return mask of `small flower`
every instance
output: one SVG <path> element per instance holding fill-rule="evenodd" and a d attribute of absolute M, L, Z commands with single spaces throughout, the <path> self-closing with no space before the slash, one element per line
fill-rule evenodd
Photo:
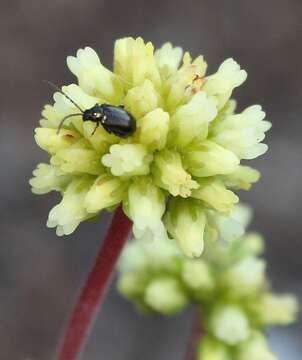
<path fill-rule="evenodd" d="M 223 214 L 217 214 L 210 209 L 207 213 L 207 226 L 206 231 L 209 238 L 214 239 L 218 237 L 227 241 L 230 242 L 235 240 L 244 234 L 245 226 L 244 219 L 240 218 L 237 218 L 237 208 L 233 208 L 227 215 Z"/>
<path fill-rule="evenodd" d="M 258 181 L 260 177 L 260 173 L 256 170 L 247 166 L 245 166 L 239 165 L 233 173 L 225 175 L 223 177 L 225 185 L 230 188 L 235 189 L 249 190 L 251 188 L 252 184 Z"/>
<path fill-rule="evenodd" d="M 171 119 L 172 137 L 169 141 L 182 149 L 194 141 L 194 140 L 201 141 L 206 139 L 209 125 L 210 122 L 215 119 L 217 113 L 216 102 L 213 97 L 208 97 L 206 93 L 202 91 L 199 91 L 191 98 L 187 104 L 178 107 Z"/>
<path fill-rule="evenodd" d="M 210 330 L 214 334 L 216 338 L 224 342 L 229 345 L 235 345 L 245 340 L 249 337 L 251 331 L 248 319 L 244 311 L 239 307 L 235 305 L 222 305 L 215 308 L 211 314 L 209 321 L 210 321 Z"/>
<path fill-rule="evenodd" d="M 187 297 L 185 291 L 181 287 L 178 281 L 173 278 L 165 277 L 157 279 L 150 282 L 147 287 L 145 291 L 145 300 L 146 304 L 150 306 L 154 310 L 160 312 L 164 314 L 172 314 L 181 310 L 186 305 L 187 301 Z"/>
<path fill-rule="evenodd" d="M 239 346 L 237 353 L 237 359 L 240 360 L 261 359 L 262 360 L 277 360 L 277 358 L 270 350 L 268 346 L 268 344 L 264 336 L 259 332 L 254 332 L 250 338 L 245 342 Z"/>
<path fill-rule="evenodd" d="M 232 360 L 230 352 L 228 348 L 220 342 L 209 336 L 204 336 L 202 340 L 200 341 L 198 345 L 197 356 L 197 360 Z"/>
<path fill-rule="evenodd" d="M 270 125 L 264 118 L 264 114 L 259 105 L 249 107 L 240 114 L 235 114 L 235 103 L 231 98 L 234 88 L 242 84 L 246 77 L 246 72 L 232 59 L 226 59 L 215 74 L 206 75 L 207 64 L 202 56 L 192 59 L 189 53 L 168 43 L 155 51 L 151 42 L 145 43 L 142 38 L 125 38 L 115 41 L 113 71 L 104 67 L 95 51 L 89 47 L 78 50 L 76 56 L 67 57 L 67 66 L 76 77 L 77 83 L 62 87 L 62 91 L 54 94 L 54 104 L 44 106 L 39 127 L 35 130 L 35 138 L 38 145 L 50 155 L 49 164 L 40 164 L 33 174 L 33 178 L 30 182 L 35 193 L 41 194 L 50 191 L 61 191 L 63 201 L 50 212 L 48 226 L 57 227 L 57 234 L 69 234 L 85 219 L 96 216 L 101 210 L 122 204 L 125 211 L 134 224 L 133 230 L 136 237 L 160 238 L 173 237 L 187 256 L 198 257 L 203 252 L 204 238 L 231 237 L 237 236 L 238 231 L 231 234 L 226 230 L 230 223 L 233 209 L 239 198 L 231 190 L 248 189 L 260 176 L 256 170 L 240 164 L 241 159 L 251 159 L 264 153 L 267 147 L 261 143 Z M 126 139 L 107 132 L 100 123 L 95 130 L 95 123 L 84 120 L 80 109 L 86 110 L 92 108 L 95 104 L 121 106 L 132 115 L 136 122 L 136 131 Z M 61 130 L 57 130 L 62 119 L 69 115 Z M 78 183 L 82 184 L 82 191 L 73 191 Z"/>
<path fill-rule="evenodd" d="M 123 144 L 121 145 L 115 144 L 110 147 L 110 154 L 105 154 L 102 158 L 102 162 L 106 167 L 110 168 L 110 172 L 117 177 L 122 176 L 147 175 L 149 172 L 149 165 L 152 160 L 152 156 L 148 154 L 147 149 L 141 144 Z"/>
<path fill-rule="evenodd" d="M 232 266 L 224 273 L 223 280 L 231 290 L 233 294 L 238 294 L 238 296 L 241 296 L 249 294 L 256 293 L 259 289 L 265 285 L 265 263 L 263 260 L 255 258 L 254 256 L 249 256 L 240 261 L 236 263 Z"/>
<path fill-rule="evenodd" d="M 169 191 L 169 193 L 176 197 L 179 196 L 185 198 L 190 197 L 192 189 L 198 189 L 199 186 L 197 182 L 193 180 L 191 176 L 183 167 L 180 155 L 178 152 L 168 151 L 164 151 L 159 153 L 155 157 L 155 168 L 154 172 L 156 181 L 159 185 L 161 187 Z"/>
<path fill-rule="evenodd" d="M 156 62 L 160 70 L 160 71 L 164 73 L 166 77 L 176 72 L 178 68 L 182 58 L 183 52 L 181 48 L 176 46 L 174 49 L 171 43 L 166 43 L 159 49 L 155 51 L 155 56 Z"/>
<path fill-rule="evenodd" d="M 37 166 L 33 173 L 34 177 L 30 180 L 30 184 L 32 188 L 33 193 L 38 194 L 44 194 L 49 192 L 53 190 L 56 191 L 63 191 L 69 183 L 71 179 L 70 175 L 60 175 L 60 171 L 51 165 L 42 163 Z"/>
<path fill-rule="evenodd" d="M 160 150 L 164 148 L 166 144 L 169 127 L 169 114 L 158 108 L 152 111 L 151 111 L 144 116 L 141 120 L 139 125 L 140 125 L 139 129 L 140 133 L 139 139 L 141 143 L 146 145 L 149 149 L 156 150 Z"/>
<path fill-rule="evenodd" d="M 242 70 L 237 62 L 230 58 L 224 61 L 220 66 L 216 74 L 214 74 L 207 77 L 206 76 L 204 88 L 207 93 L 211 95 L 216 97 L 218 101 L 218 108 L 221 109 L 226 103 L 229 99 L 232 93 L 233 89 L 239 86 L 246 80 L 247 76 L 246 71 Z"/>
<path fill-rule="evenodd" d="M 124 195 L 126 189 L 124 183 L 119 179 L 106 174 L 102 174 L 95 180 L 93 184 L 88 191 L 85 197 L 84 202 L 84 206 L 89 213 L 97 212 L 104 209 L 117 205 L 123 199 Z"/>
<path fill-rule="evenodd" d="M 215 281 L 213 273 L 212 275 L 212 270 L 208 263 L 200 259 L 185 259 L 182 270 L 182 278 L 185 284 L 196 293 L 200 294 L 203 293 L 207 296 L 212 292 L 215 286 Z"/>
<path fill-rule="evenodd" d="M 179 198 L 174 198 L 170 201 L 167 215 L 166 213 L 165 224 L 168 231 L 177 241 L 184 253 L 189 257 L 199 257 L 203 251 L 204 245 L 204 232 L 206 224 L 206 215 L 198 205 L 194 202 Z"/>
<path fill-rule="evenodd" d="M 263 154 L 267 151 L 267 145 L 260 143 L 265 137 L 265 132 L 269 130 L 271 126 L 271 122 L 264 121 L 265 115 L 260 105 L 255 105 L 247 108 L 240 114 L 233 115 L 233 114 L 226 116 L 223 122 L 216 125 L 212 130 L 212 139 L 217 143 L 232 151 L 235 154 L 241 159 L 253 159 Z"/>
<path fill-rule="evenodd" d="M 287 325 L 293 322 L 297 316 L 298 308 L 298 304 L 296 298 L 292 295 L 278 295 L 267 293 L 258 299 L 258 300 L 252 307 L 256 317 L 262 324 L 269 325 Z"/>
<path fill-rule="evenodd" d="M 67 148 L 75 143 L 79 137 L 77 133 L 73 131 L 63 129 L 58 135 L 56 129 L 42 128 L 37 128 L 35 131 L 35 139 L 38 145 L 44 150 L 51 154 L 55 154 L 61 150 Z"/>
<path fill-rule="evenodd" d="M 209 177 L 213 177 L 217 175 L 224 175 L 233 173 L 237 168 L 239 164 L 239 160 L 234 153 L 211 141 L 205 141 L 201 144 L 197 145 L 190 148 L 185 156 L 185 162 L 187 165 L 189 170 L 192 174 L 198 178 Z"/>
<path fill-rule="evenodd" d="M 165 209 L 165 199 L 164 194 L 161 189 L 157 187 L 147 178 L 140 178 L 137 182 L 130 185 L 128 192 L 128 199 L 125 203 L 124 207 L 125 211 L 134 222 L 133 231 L 134 235 L 138 238 L 149 238 L 150 240 L 159 238 L 160 239 L 166 237 L 166 231 L 162 219 Z"/>
<path fill-rule="evenodd" d="M 212 179 L 203 179 L 198 181 L 199 188 L 191 193 L 193 197 L 205 202 L 207 204 L 212 208 L 222 213 L 228 214 L 233 208 L 234 204 L 238 203 L 239 199 L 234 193 L 226 188 L 224 184 L 220 180 Z"/>
<path fill-rule="evenodd" d="M 86 195 L 89 188 L 94 180 L 85 176 L 74 180 L 69 184 L 67 188 L 63 193 L 63 197 L 60 203 L 53 208 L 50 212 L 47 224 L 48 227 L 56 227 L 56 232 L 58 236 L 67 235 L 73 232 L 80 222 L 94 216 L 93 213 L 88 213 L 84 205 Z"/>
<path fill-rule="evenodd" d="M 118 77 L 102 65 L 96 52 L 91 47 L 86 47 L 83 49 L 78 49 L 76 57 L 68 56 L 67 60 L 67 64 L 71 72 L 77 77 L 80 88 L 90 95 L 102 98 L 108 102 L 119 103 L 123 95 L 123 87 Z"/>

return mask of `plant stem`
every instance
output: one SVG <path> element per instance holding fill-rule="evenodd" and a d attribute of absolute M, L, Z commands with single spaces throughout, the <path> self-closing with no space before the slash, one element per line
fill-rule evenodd
<path fill-rule="evenodd" d="M 202 335 L 201 321 L 200 314 L 198 311 L 194 316 L 191 333 L 189 338 L 186 352 L 185 356 L 185 360 L 196 360 L 196 356 L 197 344 Z"/>
<path fill-rule="evenodd" d="M 83 287 L 71 315 L 61 342 L 54 358 L 56 360 L 74 360 L 78 359 L 87 339 L 89 331 L 93 324 L 100 306 L 104 297 L 105 292 L 121 251 L 128 237 L 131 227 L 131 222 L 124 214 L 120 206 L 115 212 L 110 226 L 105 239 L 101 244 L 100 249 L 93 266 Z"/>

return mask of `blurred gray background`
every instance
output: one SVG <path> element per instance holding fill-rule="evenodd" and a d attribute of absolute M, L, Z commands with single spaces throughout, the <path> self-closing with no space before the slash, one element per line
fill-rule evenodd
<path fill-rule="evenodd" d="M 214 71 L 225 58 L 232 56 L 249 72 L 248 82 L 235 93 L 240 109 L 249 104 L 261 103 L 267 112 L 267 118 L 274 123 L 267 140 L 271 150 L 253 164 L 262 171 L 262 179 L 249 194 L 242 194 L 243 198 L 252 204 L 256 212 L 253 226 L 265 234 L 267 241 L 267 256 L 271 276 L 276 290 L 297 292 L 301 299 L 302 243 L 301 210 L 302 156 L 301 136 L 302 64 L 301 29 L 302 0 L 265 0 L 243 1 L 221 0 L 166 0 L 146 1 L 54 0 L 50 1 L 26 0 L 1 1 L 0 20 L 0 70 L 1 74 L 0 139 L 1 179 L 0 196 L 1 200 L 0 215 L 1 236 L 0 249 L 0 360 L 47 360 L 51 357 L 58 335 L 76 294 L 86 275 L 109 220 L 105 213 L 98 222 L 84 223 L 71 237 L 57 238 L 53 230 L 47 229 L 45 225 L 49 209 L 59 200 L 55 193 L 40 197 L 31 195 L 28 182 L 32 169 L 46 157 L 33 141 L 33 129 L 38 123 L 42 106 L 50 100 L 51 91 L 40 81 L 45 78 L 61 85 L 74 80 L 64 64 L 66 56 L 87 45 L 96 49 L 106 65 L 111 66 L 113 41 L 125 35 L 142 36 L 158 45 L 168 40 L 189 50 L 195 55 L 203 52 L 209 64 L 209 72 Z M 82 358 L 86 360 L 140 360 L 183 359 L 187 332 L 190 327 L 191 311 L 171 319 L 142 317 L 136 314 L 131 305 L 122 299 L 112 285 Z M 271 332 L 271 343 L 282 359 L 295 360 L 301 359 L 302 346 L 301 341 L 302 327 L 301 322 L 294 326 Z"/>

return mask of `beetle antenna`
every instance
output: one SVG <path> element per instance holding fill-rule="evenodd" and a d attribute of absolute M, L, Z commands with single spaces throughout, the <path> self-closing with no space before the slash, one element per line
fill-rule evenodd
<path fill-rule="evenodd" d="M 58 135 L 66 119 L 67 120 L 69 118 L 76 116 L 82 115 L 82 113 L 73 113 L 75 114 L 70 114 L 66 116 L 61 120 L 56 132 L 57 134 Z"/>
<path fill-rule="evenodd" d="M 79 105 L 75 103 L 75 101 L 70 98 L 66 93 L 61 90 L 58 86 L 51 82 L 47 80 L 44 80 L 44 82 L 45 82 L 55 90 L 59 92 L 64 96 L 73 104 L 83 113 L 84 112 Z"/>

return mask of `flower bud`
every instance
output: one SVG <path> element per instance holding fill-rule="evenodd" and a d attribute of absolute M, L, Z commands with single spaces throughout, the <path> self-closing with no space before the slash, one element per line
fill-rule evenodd
<path fill-rule="evenodd" d="M 207 177 L 216 175 L 220 175 L 232 173 L 236 169 L 239 164 L 239 159 L 230 151 L 211 141 L 203 141 L 200 145 L 193 147 L 186 153 L 185 158 L 185 162 L 188 167 L 189 172 L 193 175 L 199 177 Z"/>
<path fill-rule="evenodd" d="M 57 129 L 59 125 L 60 121 L 64 116 L 64 114 L 63 114 L 59 111 L 52 105 L 47 104 L 44 107 L 41 114 L 42 115 L 42 119 L 40 119 L 40 126 L 46 128 L 52 128 Z"/>
<path fill-rule="evenodd" d="M 224 342 L 229 345 L 235 345 L 245 340 L 249 337 L 250 333 L 250 328 L 247 317 L 243 310 L 237 306 L 233 305 L 222 305 L 215 308 L 211 314 L 209 322 L 210 328 L 214 335 L 220 340 Z"/>
<path fill-rule="evenodd" d="M 176 313 L 182 310 L 186 304 L 188 300 L 184 290 L 176 279 L 171 277 L 161 277 L 152 281 L 149 284 L 146 289 L 144 299 L 147 304 L 154 310 L 161 313 L 168 315 Z"/>
<path fill-rule="evenodd" d="M 47 225 L 49 227 L 56 227 L 56 233 L 58 236 L 67 235 L 73 232 L 82 221 L 85 220 L 94 215 L 88 213 L 84 206 L 84 200 L 87 193 L 92 183 L 92 178 L 85 176 L 83 176 L 72 181 L 64 192 L 61 202 L 52 209 L 49 214 Z"/>
<path fill-rule="evenodd" d="M 130 299 L 136 299 L 143 296 L 145 288 L 147 284 L 147 280 L 145 276 L 141 276 L 141 274 L 136 272 L 129 272 L 122 274 L 118 280 L 117 287 L 120 292 L 126 297 Z"/>
<path fill-rule="evenodd" d="M 239 165 L 233 173 L 223 176 L 224 181 L 227 187 L 230 187 L 234 189 L 241 190 L 248 190 L 250 189 L 252 184 L 258 181 L 260 177 L 260 173 L 257 170 L 250 167 L 246 166 Z"/>
<path fill-rule="evenodd" d="M 216 210 L 220 212 L 228 214 L 235 204 L 238 203 L 239 199 L 234 193 L 226 188 L 224 184 L 220 180 L 210 179 L 201 179 L 198 181 L 199 187 L 197 190 L 192 190 L 192 197 L 196 198 L 203 201 Z"/>
<path fill-rule="evenodd" d="M 159 108 L 152 111 L 147 114 L 139 121 L 139 125 L 140 131 L 139 139 L 141 143 L 146 145 L 152 150 L 159 150 L 165 147 L 168 133 L 169 129 L 169 114 L 161 109 Z"/>
<path fill-rule="evenodd" d="M 248 207 L 240 205 L 236 205 L 227 216 L 223 214 L 219 214 L 212 211 L 208 211 L 207 215 L 208 221 L 208 227 L 213 228 L 216 232 L 216 237 L 218 236 L 223 239 L 227 241 L 232 241 L 236 240 L 244 234 L 247 225 L 250 219 L 251 213 L 250 209 Z"/>
<path fill-rule="evenodd" d="M 123 274 L 131 272 L 140 273 L 148 267 L 149 260 L 148 257 L 148 252 L 145 248 L 147 244 L 151 245 L 152 249 L 154 246 L 154 242 L 141 241 L 140 239 L 130 239 L 127 243 L 123 250 L 118 262 L 118 269 L 122 275 Z"/>
<path fill-rule="evenodd" d="M 262 260 L 251 256 L 243 259 L 232 266 L 226 271 L 222 275 L 221 281 L 229 290 L 232 294 L 241 296 L 250 294 L 254 293 L 260 289 L 265 283 L 265 262 Z"/>
<path fill-rule="evenodd" d="M 185 284 L 190 288 L 194 290 L 203 295 L 208 293 L 214 289 L 215 285 L 215 279 L 214 279 L 209 266 L 205 261 L 199 259 L 197 260 L 185 259 L 183 264 L 182 273 L 182 278 Z"/>
<path fill-rule="evenodd" d="M 287 325 L 295 321 L 297 315 L 298 309 L 298 305 L 297 300 L 294 296 L 290 295 L 276 295 L 269 293 L 262 296 L 252 307 L 255 312 L 257 317 L 261 324 L 270 325 Z"/>
<path fill-rule="evenodd" d="M 240 203 L 241 204 L 237 204 L 233 209 L 231 214 L 231 218 L 242 225 L 245 228 L 250 224 L 253 213 L 252 208 L 244 204 Z"/>
<path fill-rule="evenodd" d="M 250 338 L 238 347 L 236 359 L 241 360 L 250 360 L 254 359 L 269 360 L 277 360 L 277 357 L 272 353 L 268 347 L 267 341 L 263 335 L 259 332 L 254 332 Z"/>
<path fill-rule="evenodd" d="M 132 39 L 134 38 L 126 38 L 120 39 L 115 42 L 114 55 L 114 72 L 122 78 L 125 82 L 125 86 L 132 87 L 142 84 L 146 78 L 152 81 L 156 88 L 159 88 L 161 84 L 161 78 L 153 56 L 154 49 L 151 41 L 145 44 L 142 38 Z"/>
<path fill-rule="evenodd" d="M 61 171 L 70 174 L 77 174 L 86 173 L 92 175 L 97 175 L 103 172 L 103 168 L 100 162 L 100 158 L 98 154 L 92 149 L 87 147 L 87 142 L 84 138 L 76 143 L 72 146 L 62 149 L 55 154 L 51 159 L 51 164 L 58 167 Z"/>
<path fill-rule="evenodd" d="M 102 65 L 96 52 L 91 47 L 86 47 L 83 49 L 78 49 L 76 57 L 70 56 L 67 57 L 67 64 L 71 72 L 77 77 L 80 87 L 85 90 L 88 94 L 102 98 L 114 104 L 118 104 L 123 94 L 122 85 L 118 77 Z"/>
<path fill-rule="evenodd" d="M 172 47 L 172 43 L 166 42 L 168 43 L 163 44 L 161 48 L 156 50 L 154 54 L 156 63 L 160 70 L 163 76 L 167 77 L 172 74 L 176 72 L 180 63 L 182 56 L 183 52 L 181 48 L 179 47 Z"/>
<path fill-rule="evenodd" d="M 152 155 L 149 154 L 145 146 L 141 144 L 115 144 L 110 147 L 110 152 L 102 157 L 102 162 L 105 166 L 110 168 L 112 175 L 117 176 L 123 176 L 146 175 L 149 173 L 149 165 L 152 160 Z"/>
<path fill-rule="evenodd" d="M 57 133 L 57 129 L 43 128 L 35 128 L 35 139 L 37 144 L 44 150 L 51 154 L 54 154 L 61 150 L 66 148 L 70 146 L 76 142 L 78 138 L 77 133 L 71 130 L 61 129 L 60 133 Z"/>
<path fill-rule="evenodd" d="M 172 130 L 170 140 L 170 144 L 175 144 L 181 147 L 184 147 L 191 143 L 195 139 L 204 140 L 208 133 L 208 125 L 216 116 L 217 112 L 215 99 L 207 96 L 205 92 L 197 92 L 188 103 L 179 107 L 171 119 Z"/>
<path fill-rule="evenodd" d="M 260 234 L 252 232 L 250 232 L 246 234 L 245 239 L 242 245 L 247 253 L 251 255 L 259 255 L 263 253 L 264 249 L 264 240 L 262 236 Z"/>
<path fill-rule="evenodd" d="M 165 223 L 168 231 L 175 240 L 176 240 L 183 251 L 188 257 L 199 257 L 203 251 L 204 243 L 204 231 L 206 223 L 206 218 L 205 214 L 199 206 L 193 201 L 188 199 L 172 198 L 169 203 L 165 218 Z"/>
<path fill-rule="evenodd" d="M 129 90 L 124 100 L 124 104 L 127 110 L 137 119 L 139 119 L 148 113 L 154 110 L 162 105 L 162 101 L 152 82 L 149 80 L 145 80 L 142 84 L 133 88 Z"/>
<path fill-rule="evenodd" d="M 183 257 L 182 253 L 176 245 L 174 241 L 165 237 L 165 239 L 156 239 L 153 241 L 149 241 L 145 238 L 139 239 L 134 239 L 128 242 L 123 252 L 119 261 L 119 269 L 122 273 L 131 272 L 137 272 L 141 273 L 142 271 L 158 273 L 160 271 L 165 272 L 169 272 L 169 274 L 179 274 L 180 268 L 180 263 Z"/>
<path fill-rule="evenodd" d="M 208 336 L 204 336 L 200 342 L 198 346 L 197 353 L 197 360 L 232 360 L 232 359 L 226 346 L 225 346 L 220 342 Z"/>
<path fill-rule="evenodd" d="M 207 65 L 204 60 L 202 56 L 200 56 L 192 62 L 192 60 L 189 54 L 185 53 L 183 60 L 183 64 L 181 68 L 176 72 L 167 78 L 167 80 L 164 86 L 164 94 L 166 98 L 166 105 L 167 109 L 172 111 L 183 103 L 187 102 L 188 98 L 187 94 L 190 92 L 190 88 L 194 83 L 195 79 L 198 79 L 198 87 L 194 89 L 193 95 L 199 91 L 202 84 L 202 79 L 205 73 Z"/>
<path fill-rule="evenodd" d="M 263 120 L 265 117 L 265 112 L 263 112 L 260 105 L 254 105 L 247 108 L 240 114 L 230 115 L 225 118 L 224 121 L 220 122 L 214 127 L 212 140 L 236 154 L 241 159 L 253 159 L 263 154 L 267 151 L 267 145 L 260 142 L 265 138 L 265 132 L 269 130 L 271 126 L 271 123 Z"/>
<path fill-rule="evenodd" d="M 122 201 L 126 188 L 126 184 L 122 182 L 119 178 L 113 177 L 107 174 L 102 174 L 96 179 L 94 183 L 91 187 L 86 196 L 84 202 L 85 207 L 89 213 L 96 212 L 116 205 Z"/>
<path fill-rule="evenodd" d="M 226 103 L 229 99 L 231 95 L 234 88 L 239 86 L 247 79 L 247 74 L 245 70 L 241 70 L 239 64 L 231 58 L 229 58 L 222 63 L 216 73 L 207 77 L 204 85 L 203 90 L 208 94 L 216 97 L 218 101 L 218 108 L 221 109 Z"/>
<path fill-rule="evenodd" d="M 139 238 L 154 239 L 159 239 L 166 238 L 166 231 L 161 219 L 165 210 L 165 198 L 163 192 L 150 181 L 150 179 L 140 178 L 131 184 L 128 191 L 128 201 L 124 203 L 124 210 L 134 223 L 133 230 L 135 237 Z"/>
<path fill-rule="evenodd" d="M 71 179 L 69 175 L 59 175 L 57 169 L 49 164 L 45 164 L 41 163 L 37 167 L 33 172 L 34 176 L 29 182 L 32 187 L 32 192 L 36 194 L 44 194 L 54 190 L 57 191 L 63 191 Z"/>
<path fill-rule="evenodd" d="M 181 157 L 179 153 L 174 151 L 165 150 L 155 155 L 155 167 L 153 171 L 156 181 L 161 187 L 167 189 L 173 196 L 190 197 L 192 189 L 197 189 L 198 185 L 196 181 L 192 180 L 191 176 L 183 167 Z"/>

